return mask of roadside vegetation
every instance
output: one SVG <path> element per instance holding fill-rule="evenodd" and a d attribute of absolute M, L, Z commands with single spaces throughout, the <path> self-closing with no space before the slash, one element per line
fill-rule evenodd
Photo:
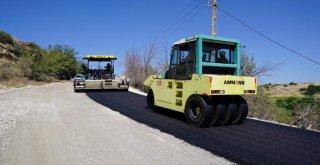
<path fill-rule="evenodd" d="M 46 48 L 42 48 L 35 43 L 31 42 L 25 42 L 19 41 L 15 39 L 10 35 L 6 32 L 0 31 L 0 44 L 1 48 L 0 71 L 0 83 L 6 86 L 24 86 L 23 83 L 30 84 L 37 84 L 45 82 L 50 82 L 65 79 L 69 79 L 77 73 L 83 72 L 83 64 L 77 61 L 76 57 L 77 53 L 74 49 L 66 45 L 50 45 Z"/>
<path fill-rule="evenodd" d="M 320 85 L 304 84 L 299 84 L 292 82 L 288 84 L 270 84 L 261 85 L 258 89 L 258 94 L 255 96 L 250 96 L 248 101 L 251 105 L 251 109 L 250 116 L 262 119 L 276 121 L 281 123 L 285 123 L 290 125 L 294 125 L 300 128 L 304 128 L 320 130 L 320 99 L 319 95 L 320 93 L 317 89 Z"/>

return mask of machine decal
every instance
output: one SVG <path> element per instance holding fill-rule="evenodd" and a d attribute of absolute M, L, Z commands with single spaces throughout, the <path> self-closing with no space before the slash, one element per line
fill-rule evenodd
<path fill-rule="evenodd" d="M 225 79 L 224 84 L 229 85 L 229 84 L 238 85 L 245 85 L 245 81 L 238 80 L 240 81 L 236 80 L 226 80 Z"/>

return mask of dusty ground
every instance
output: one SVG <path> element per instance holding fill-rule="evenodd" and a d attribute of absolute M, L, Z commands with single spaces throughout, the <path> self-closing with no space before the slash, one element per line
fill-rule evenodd
<path fill-rule="evenodd" d="M 49 84 L 39 87 L 31 87 L 0 92 L 0 164 L 82 164 L 230 164 L 230 162 L 220 157 L 217 157 L 204 150 L 197 148 L 186 143 L 169 135 L 136 122 L 93 101 L 87 97 L 85 93 L 73 93 L 72 85 L 70 82 Z"/>
<path fill-rule="evenodd" d="M 25 87 L 38 86 L 43 85 L 48 83 L 44 82 L 39 82 L 30 80 L 26 78 L 17 77 L 9 80 L 1 80 L 0 83 L 0 92 L 3 91 L 5 91 L 9 89 L 13 89 L 14 90 L 18 88 Z"/>

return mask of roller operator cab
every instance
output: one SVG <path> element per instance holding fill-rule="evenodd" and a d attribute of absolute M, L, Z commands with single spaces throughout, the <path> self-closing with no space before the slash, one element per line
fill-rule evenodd
<path fill-rule="evenodd" d="M 189 123 L 196 126 L 203 127 L 218 125 L 223 125 L 243 122 L 247 116 L 248 112 L 248 106 L 242 95 L 256 94 L 257 90 L 256 77 L 248 77 L 240 76 L 240 43 L 238 40 L 202 35 L 196 35 L 192 37 L 185 38 L 174 43 L 171 53 L 170 66 L 168 71 L 160 75 L 152 75 L 144 81 L 144 85 L 148 87 L 147 102 L 149 107 L 153 110 L 161 107 L 180 112 L 185 113 L 186 118 Z"/>

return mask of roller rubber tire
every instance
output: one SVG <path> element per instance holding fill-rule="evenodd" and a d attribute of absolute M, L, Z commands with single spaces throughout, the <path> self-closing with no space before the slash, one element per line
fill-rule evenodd
<path fill-rule="evenodd" d="M 226 112 L 224 118 L 224 119 L 221 123 L 221 124 L 226 125 L 233 124 L 231 123 L 235 120 L 237 113 L 237 104 L 233 103 L 229 103 L 227 106 Z"/>
<path fill-rule="evenodd" d="M 150 110 L 151 108 L 152 111 L 156 111 L 157 109 L 157 108 L 154 103 L 154 95 L 152 90 L 149 90 L 147 94 L 147 104 Z"/>
<path fill-rule="evenodd" d="M 221 123 L 224 119 L 226 111 L 226 107 L 225 105 L 222 101 L 218 100 L 214 100 L 213 105 L 213 113 L 211 119 L 210 125 L 212 126 L 216 126 L 221 124 Z"/>
<path fill-rule="evenodd" d="M 235 124 L 241 124 L 246 118 L 248 114 L 248 107 L 247 103 L 243 98 L 239 96 L 237 99 L 237 113 L 235 118 L 233 122 Z"/>
<path fill-rule="evenodd" d="M 185 106 L 185 110 L 184 110 L 187 121 L 192 125 L 199 127 L 206 127 L 210 126 L 210 122 L 211 120 L 213 107 L 209 104 L 201 97 L 197 95 L 193 95 L 188 98 L 188 99 Z"/>

